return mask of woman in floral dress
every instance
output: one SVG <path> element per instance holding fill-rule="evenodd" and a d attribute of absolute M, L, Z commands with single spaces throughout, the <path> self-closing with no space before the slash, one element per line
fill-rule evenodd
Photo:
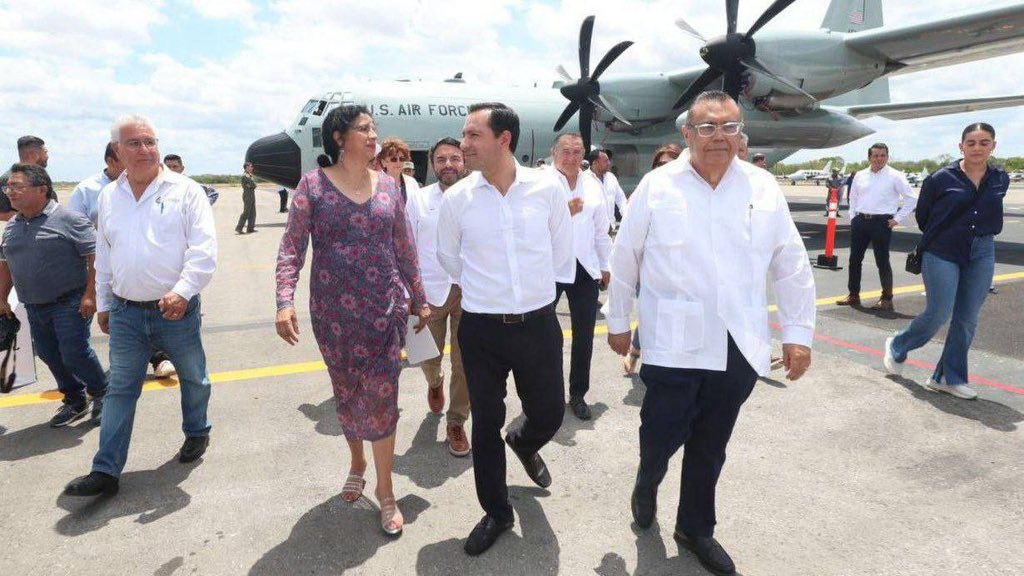
<path fill-rule="evenodd" d="M 398 186 L 388 175 L 367 168 L 375 153 L 376 135 L 372 117 L 364 106 L 346 105 L 333 109 L 323 121 L 324 147 L 334 164 L 305 174 L 298 185 L 277 256 L 277 332 L 287 343 L 297 344 L 299 329 L 294 303 L 295 290 L 310 238 L 313 246 L 310 286 L 310 310 L 313 332 L 329 372 L 337 405 L 337 414 L 351 453 L 351 467 L 341 497 L 350 503 L 360 498 L 365 482 L 364 441 L 370 441 L 377 475 L 376 495 L 380 504 L 382 529 L 389 534 L 400 534 L 404 520 L 395 502 L 391 479 L 397 418 L 397 388 L 408 315 L 419 316 L 417 331 L 425 327 L 429 313 L 419 273 L 416 251 Z"/>

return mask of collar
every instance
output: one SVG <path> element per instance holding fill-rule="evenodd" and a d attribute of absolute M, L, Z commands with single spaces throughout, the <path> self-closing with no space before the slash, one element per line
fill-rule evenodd
<path fill-rule="evenodd" d="M 147 186 L 147 190 L 151 189 L 154 191 L 149 194 L 145 193 L 139 198 L 140 202 L 156 191 L 165 183 L 176 184 L 181 183 L 187 180 L 185 176 L 172 171 L 161 166 L 157 175 Z M 123 187 L 131 194 L 131 187 L 128 181 L 128 171 L 124 170 L 119 176 L 116 181 L 118 186 Z M 153 187 L 154 182 L 158 185 Z"/>
<path fill-rule="evenodd" d="M 512 186 L 519 184 L 530 183 L 536 181 L 547 172 L 522 166 L 518 161 L 514 160 L 515 170 L 515 177 L 513 181 Z M 467 183 L 468 189 L 473 189 L 492 186 L 483 175 L 481 171 L 474 171 L 464 179 Z"/>
<path fill-rule="evenodd" d="M 41 216 L 45 216 L 49 217 L 57 208 L 58 206 L 57 202 L 51 199 L 44 207 L 42 211 L 29 218 L 24 217 L 20 212 L 16 214 L 14 218 L 20 221 L 30 221 L 40 217 Z"/>

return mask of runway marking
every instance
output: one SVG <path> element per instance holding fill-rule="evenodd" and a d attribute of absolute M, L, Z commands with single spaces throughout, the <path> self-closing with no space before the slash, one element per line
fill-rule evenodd
<path fill-rule="evenodd" d="M 279 376 L 326 371 L 326 366 L 322 360 L 300 363 L 269 366 L 221 372 L 209 375 L 213 384 Z M 57 390 L 49 390 L 39 393 L 31 393 L 0 397 L 0 409 L 60 401 L 63 397 Z M 879 350 L 815 333 L 814 338 L 828 343 L 880 357 L 884 354 Z M 1002 383 L 978 376 L 971 376 L 970 381 L 1024 396 L 1024 388 Z M 176 377 L 162 380 L 147 380 L 141 389 L 145 392 L 179 387 Z M 994 276 L 993 283 L 1011 280 L 1024 279 L 1024 271 Z M 894 294 L 917 292 L 924 290 L 923 284 L 918 284 L 894 288 Z M 816 306 L 831 305 L 844 295 L 816 299 Z M 905 363 L 934 371 L 935 366 L 908 358 Z M 862 292 L 862 299 L 869 299 L 881 295 L 881 290 Z M 607 325 L 603 324 L 595 327 L 595 336 L 608 334 Z M 571 330 L 563 330 L 563 337 L 571 338 Z M 769 312 L 778 311 L 775 305 L 770 305 Z M 444 353 L 450 354 L 450 346 L 445 346 Z"/>

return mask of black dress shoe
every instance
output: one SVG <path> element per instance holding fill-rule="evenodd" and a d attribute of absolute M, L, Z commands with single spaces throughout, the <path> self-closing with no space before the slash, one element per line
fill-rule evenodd
<path fill-rule="evenodd" d="M 692 551 L 706 568 L 716 575 L 727 576 L 735 574 L 735 565 L 731 558 L 721 545 L 712 537 L 690 537 L 677 529 L 674 533 L 674 539 L 681 545 Z"/>
<path fill-rule="evenodd" d="M 551 486 L 552 480 L 545 463 L 541 456 L 537 453 L 529 455 L 522 454 L 513 447 L 510 440 L 510 436 L 506 436 L 505 441 L 516 455 L 522 463 L 527 474 L 537 485 L 543 488 Z"/>
<path fill-rule="evenodd" d="M 209 444 L 209 436 L 196 436 L 192 437 L 187 437 L 180 450 L 178 456 L 179 462 L 183 463 L 187 463 L 195 461 L 201 457 L 205 452 Z"/>
<path fill-rule="evenodd" d="M 571 397 L 569 403 L 573 413 L 577 418 L 583 421 L 591 420 L 592 416 L 591 410 L 582 397 Z"/>
<path fill-rule="evenodd" d="M 87 475 L 77 478 L 68 484 L 64 490 L 64 494 L 71 496 L 94 496 L 102 494 L 107 495 L 112 495 L 117 493 L 119 489 L 119 479 L 110 475 L 100 472 L 94 471 Z"/>
<path fill-rule="evenodd" d="M 513 519 L 502 524 L 489 516 L 485 516 L 474 528 L 467 539 L 464 549 L 467 554 L 471 556 L 476 556 L 484 552 L 490 548 L 501 534 L 510 529 L 514 524 Z"/>
<path fill-rule="evenodd" d="M 651 526 L 656 516 L 656 509 L 657 489 L 651 489 L 635 485 L 631 499 L 631 509 L 634 521 L 638 527 L 645 529 Z"/>

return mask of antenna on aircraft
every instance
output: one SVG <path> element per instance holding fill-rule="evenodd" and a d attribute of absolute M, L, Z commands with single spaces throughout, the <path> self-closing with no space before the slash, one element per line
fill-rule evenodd
<path fill-rule="evenodd" d="M 777 0 L 768 8 L 745 34 L 736 32 L 738 7 L 739 0 L 726 0 L 727 22 L 727 34 L 707 41 L 700 51 L 701 58 L 708 64 L 708 68 L 697 78 L 691 84 L 675 103 L 672 109 L 678 109 L 704 91 L 706 87 L 719 78 L 724 76 L 723 90 L 735 100 L 739 100 L 743 74 L 749 71 L 782 84 L 814 101 L 814 97 L 795 84 L 784 78 L 773 73 L 756 58 L 756 48 L 753 38 L 754 34 L 792 4 L 796 0 Z M 702 36 L 681 18 L 675 24 L 690 35 L 703 40 Z"/>
<path fill-rule="evenodd" d="M 607 111 L 620 121 L 627 125 L 631 125 L 623 114 L 619 113 L 600 93 L 599 77 L 633 42 L 623 41 L 611 48 L 604 56 L 590 76 L 590 49 L 595 17 L 592 15 L 585 18 L 580 28 L 579 47 L 580 78 L 576 81 L 570 76 L 563 66 L 559 65 L 555 71 L 567 82 L 558 90 L 570 101 L 554 125 L 554 131 L 559 131 L 578 110 L 579 114 L 579 126 L 585 150 L 590 148 L 592 124 L 595 110 L 599 107 Z"/>

